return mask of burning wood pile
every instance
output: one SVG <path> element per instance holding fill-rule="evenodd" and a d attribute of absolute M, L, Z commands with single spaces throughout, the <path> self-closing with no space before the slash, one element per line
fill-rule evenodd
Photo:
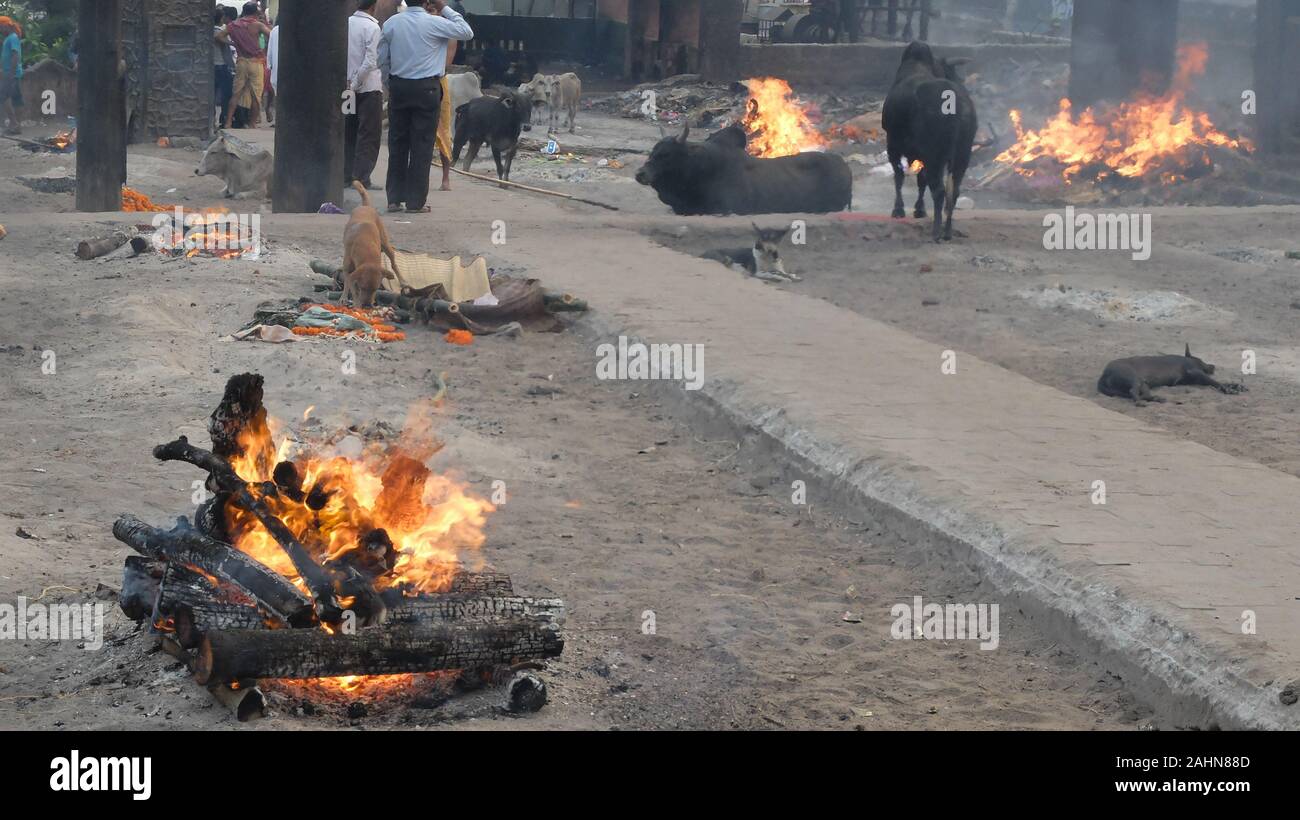
<path fill-rule="evenodd" d="M 39 140 L 16 140 L 21 147 L 33 152 L 70 153 L 76 150 L 77 133 L 75 129 L 58 132 L 50 137 Z"/>
<path fill-rule="evenodd" d="M 1218 130 L 1207 113 L 1197 110 L 1186 100 L 1196 78 L 1203 75 L 1209 55 L 1205 43 L 1181 45 L 1178 55 L 1178 69 L 1168 91 L 1160 96 L 1141 96 L 1115 105 L 1074 112 L 1068 99 L 1060 99 L 1058 112 L 1037 130 L 1025 129 L 1022 112 L 1013 109 L 1010 114 L 1017 141 L 997 156 L 995 166 L 975 183 L 980 187 L 992 185 L 1008 190 L 1016 189 L 1032 198 L 1062 198 L 1079 201 L 1097 201 L 1119 192 L 1141 191 L 1150 198 L 1163 201 L 1173 186 L 1213 174 L 1221 164 L 1254 151 L 1249 140 Z"/>
<path fill-rule="evenodd" d="M 183 437 L 154 448 L 155 459 L 190 463 L 206 473 L 211 498 L 168 531 L 126 514 L 113 525 L 114 536 L 141 554 L 127 558 L 120 602 L 124 613 L 163 634 L 165 646 L 189 665 L 196 679 L 245 718 L 261 712 L 260 682 L 382 694 L 407 689 L 421 676 L 454 674 L 479 681 L 510 679 L 508 704 L 515 709 L 538 709 L 545 699 L 545 685 L 529 671 L 562 652 L 563 601 L 517 596 L 508 575 L 466 569 L 465 562 L 483 542 L 482 526 L 492 504 L 467 494 L 461 485 L 426 468 L 424 461 L 442 445 L 404 434 L 395 444 L 377 442 L 357 454 L 276 437 L 263 404 L 263 377 L 244 373 L 232 378 L 208 425 L 213 450 L 199 449 Z"/>
<path fill-rule="evenodd" d="M 788 83 L 780 78 L 753 78 L 746 82 L 749 95 L 741 122 L 748 138 L 748 153 L 758 157 L 777 157 L 794 155 L 804 151 L 825 149 L 828 143 L 813 123 L 806 105 L 797 98 Z"/>

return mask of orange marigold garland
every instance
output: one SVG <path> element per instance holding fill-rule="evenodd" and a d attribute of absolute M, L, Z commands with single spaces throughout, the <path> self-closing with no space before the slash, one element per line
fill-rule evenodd
<path fill-rule="evenodd" d="M 387 316 L 381 311 L 350 308 L 326 303 L 302 305 L 304 310 L 314 307 L 320 307 L 331 312 L 349 316 L 365 323 L 370 327 L 368 331 L 347 330 L 324 327 L 293 327 L 292 332 L 296 335 L 310 337 L 315 336 L 344 337 L 360 333 L 364 336 L 371 337 L 386 343 L 406 340 L 406 334 L 390 324 L 386 323 Z"/>

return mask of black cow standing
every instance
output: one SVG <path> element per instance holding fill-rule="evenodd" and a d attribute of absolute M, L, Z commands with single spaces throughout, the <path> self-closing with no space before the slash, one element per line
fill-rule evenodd
<path fill-rule="evenodd" d="M 892 217 L 903 218 L 905 213 L 902 191 L 905 174 L 903 161 L 921 161 L 922 167 L 917 177 L 918 197 L 914 212 L 915 218 L 926 218 L 924 196 L 927 186 L 932 193 L 934 212 L 933 239 L 951 240 L 953 232 L 952 216 L 964 176 L 969 166 L 978 120 L 973 101 L 958 77 L 957 68 L 961 61 L 936 60 L 928 44 L 913 41 L 906 49 L 893 86 L 885 101 L 882 120 L 888 136 L 887 149 L 889 160 L 894 170 L 896 196 Z"/>
<path fill-rule="evenodd" d="M 485 95 L 464 105 L 457 111 L 452 162 L 458 162 L 463 149 L 468 145 L 468 153 L 463 170 L 468 171 L 485 141 L 491 148 L 499 179 L 508 182 L 521 131 L 532 128 L 527 124 L 531 119 L 531 101 L 521 94 L 506 90 L 499 98 Z"/>

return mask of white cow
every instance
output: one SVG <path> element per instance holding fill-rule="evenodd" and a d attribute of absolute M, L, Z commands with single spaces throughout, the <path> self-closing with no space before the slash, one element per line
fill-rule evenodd
<path fill-rule="evenodd" d="M 477 73 L 471 71 L 466 73 L 450 74 L 447 77 L 452 103 L 452 111 L 454 112 L 464 105 L 475 99 L 483 96 L 480 77 Z"/>
<path fill-rule="evenodd" d="M 549 131 L 555 132 L 560 112 L 567 112 L 568 116 L 567 128 L 570 134 L 575 131 L 576 115 L 580 104 L 582 92 L 582 83 L 577 74 L 570 72 L 562 75 L 536 75 L 531 82 L 523 84 L 518 88 L 519 92 L 531 98 L 535 108 L 539 105 L 546 105 L 550 115 Z"/>

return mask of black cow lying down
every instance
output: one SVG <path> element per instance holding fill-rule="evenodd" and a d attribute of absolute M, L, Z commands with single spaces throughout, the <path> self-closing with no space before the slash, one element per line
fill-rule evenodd
<path fill-rule="evenodd" d="M 837 155 L 813 152 L 778 158 L 754 158 L 745 153 L 742 132 L 739 140 L 726 130 L 705 143 L 689 143 L 689 124 L 679 137 L 666 137 L 656 145 L 646 163 L 636 175 L 637 182 L 652 187 L 663 202 L 679 215 L 704 215 L 786 213 L 822 213 L 847 210 L 852 199 L 852 174 L 846 162 Z"/>

